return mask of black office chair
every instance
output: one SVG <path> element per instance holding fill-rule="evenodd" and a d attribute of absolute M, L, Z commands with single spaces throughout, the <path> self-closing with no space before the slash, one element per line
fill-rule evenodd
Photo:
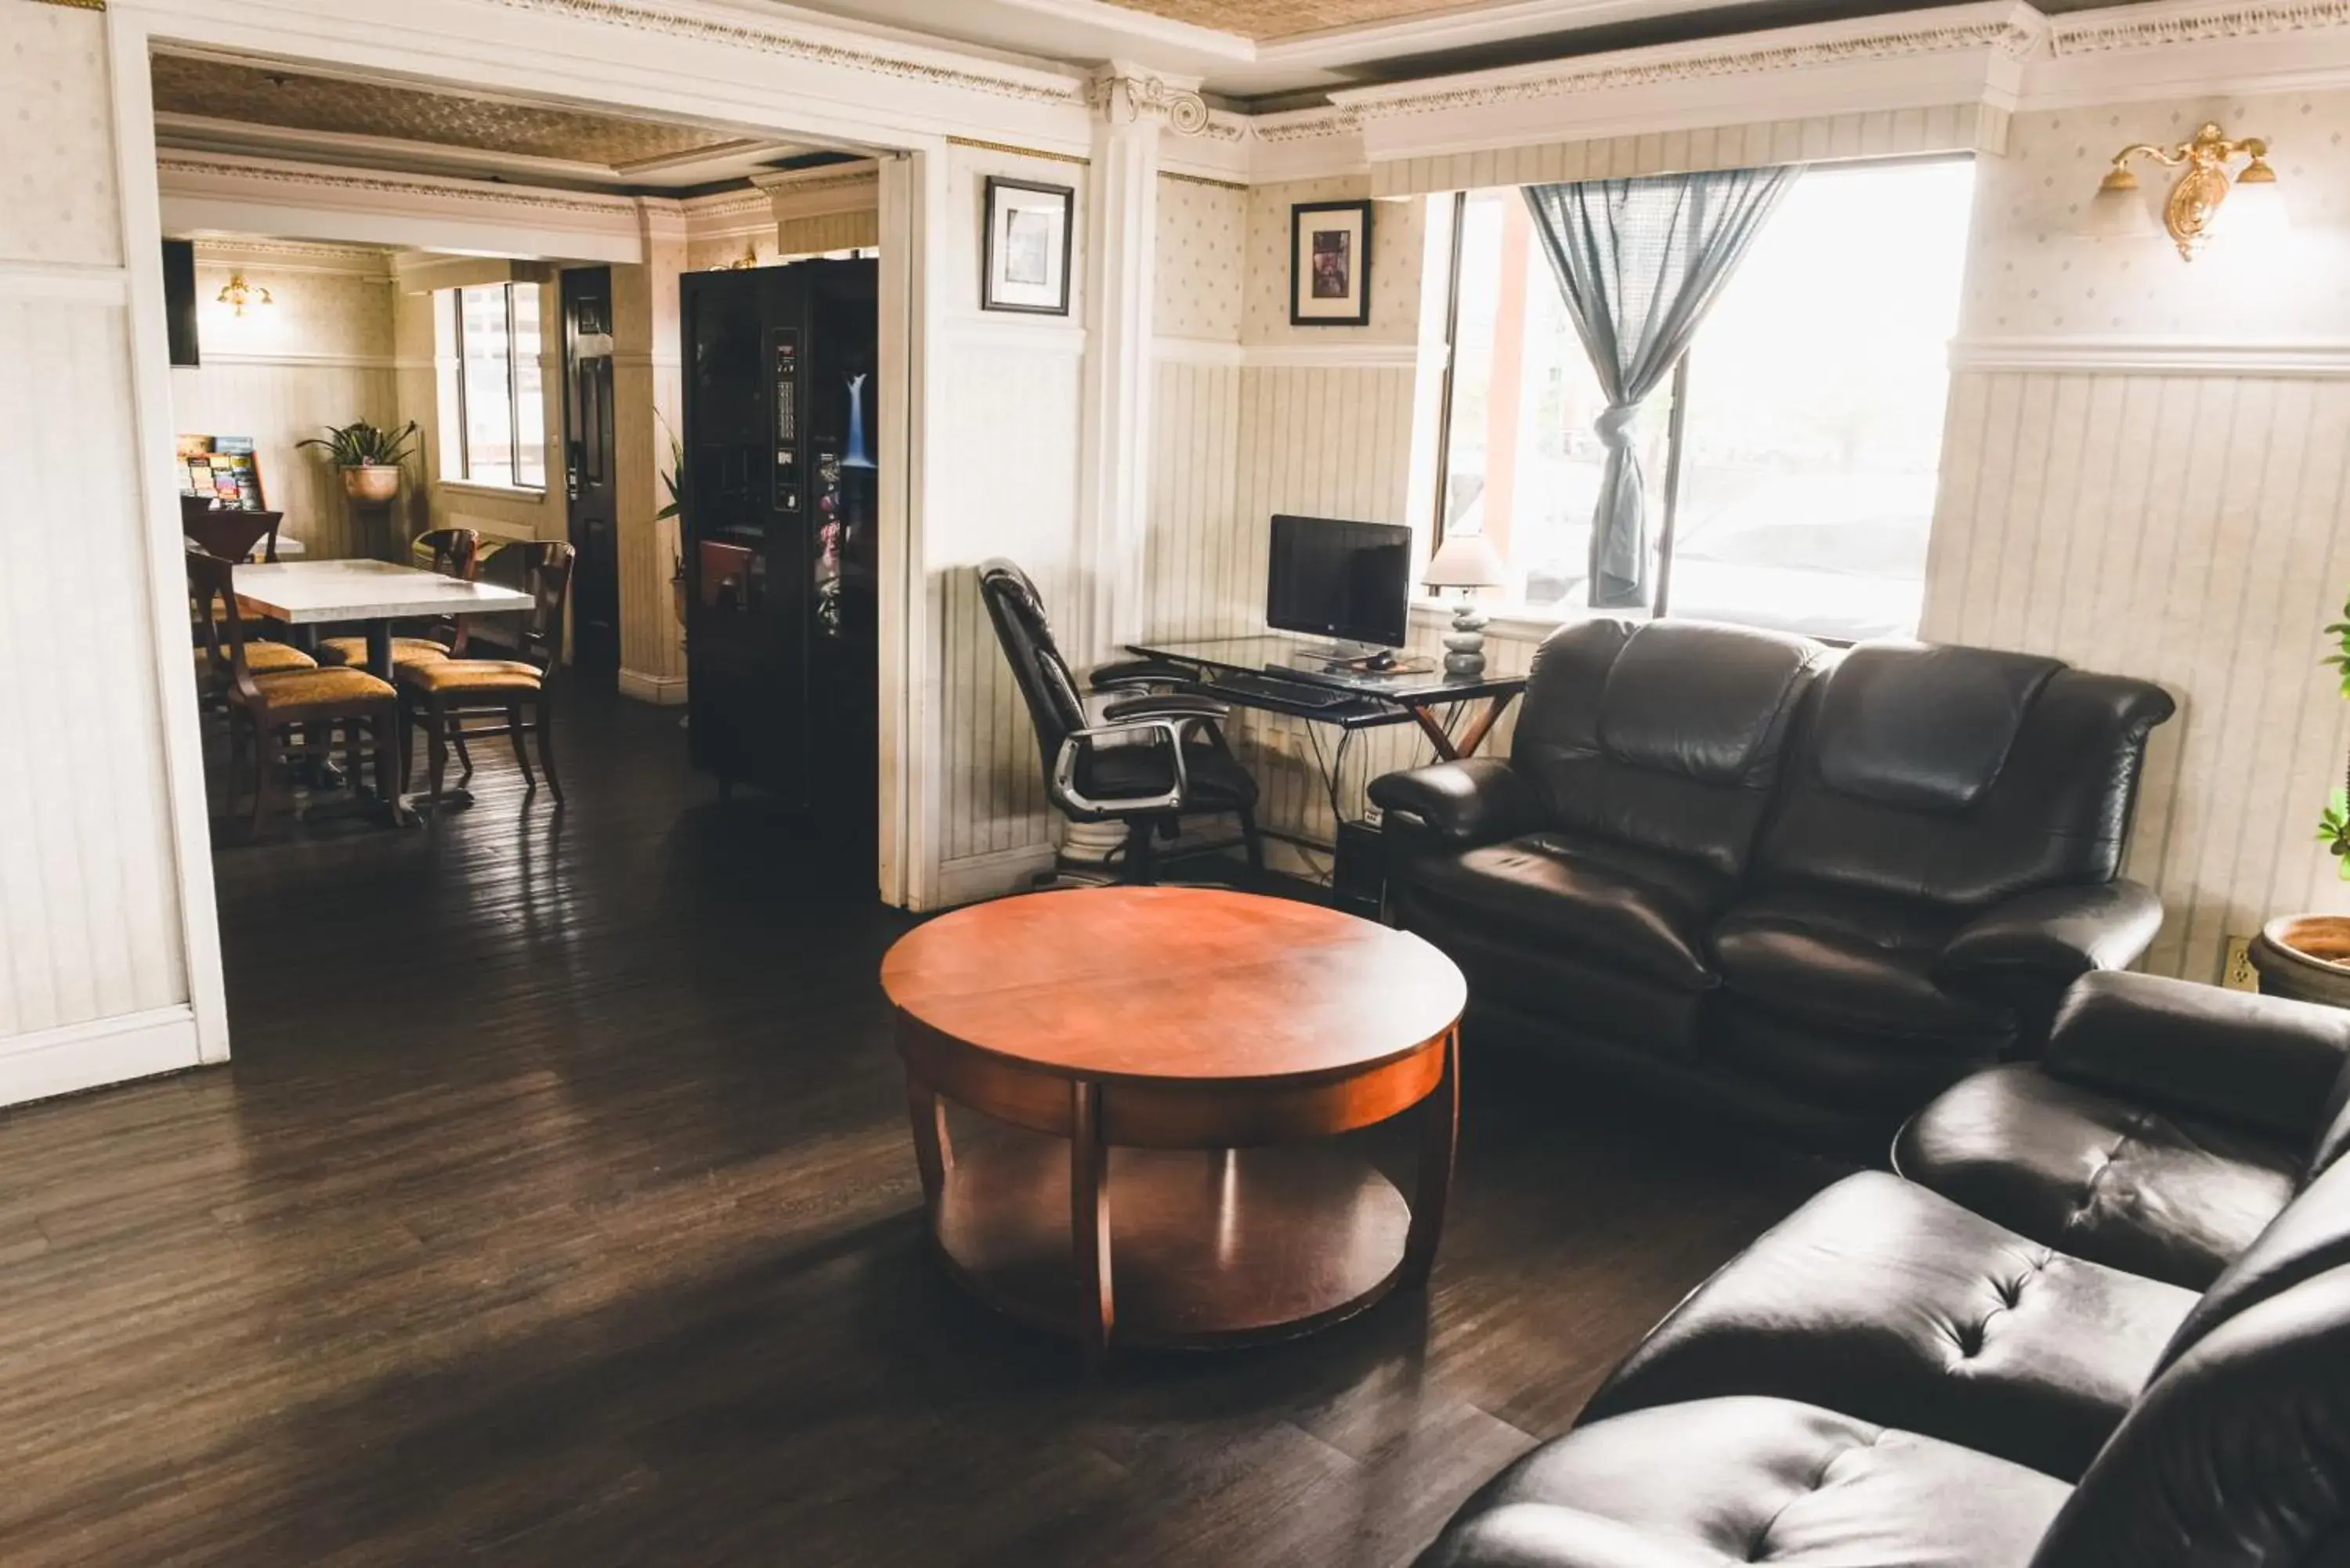
<path fill-rule="evenodd" d="M 1171 837 L 1181 815 L 1236 814 L 1251 868 L 1263 869 L 1263 842 L 1253 816 L 1256 783 L 1232 755 L 1216 722 L 1230 711 L 1223 703 L 1179 688 L 1197 678 L 1196 670 L 1148 659 L 1104 666 L 1092 679 L 1095 691 L 1112 698 L 1103 705 L 1099 722 L 1090 722 L 1074 674 L 1057 649 L 1035 586 L 1015 564 L 997 557 L 977 567 L 983 598 L 1032 718 L 1039 745 L 1048 797 L 1065 816 L 1075 822 L 1122 821 L 1128 829 L 1120 870 L 1124 881 L 1155 881 L 1154 833 Z"/>

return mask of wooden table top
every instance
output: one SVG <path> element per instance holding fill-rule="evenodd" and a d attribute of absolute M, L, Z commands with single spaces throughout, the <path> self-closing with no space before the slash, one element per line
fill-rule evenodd
<path fill-rule="evenodd" d="M 882 964 L 882 985 L 895 1006 L 946 1036 L 1022 1064 L 1070 1077 L 1229 1083 L 1347 1076 L 1411 1054 L 1452 1027 L 1465 1004 L 1465 981 L 1451 961 L 1420 938 L 1315 905 L 1210 888 L 1118 887 L 1032 894 L 964 908 L 920 927 L 894 945 Z"/>
<path fill-rule="evenodd" d="M 529 595 L 494 585 L 466 582 L 424 570 L 371 560 L 346 559 L 239 566 L 234 575 L 234 587 L 241 604 L 288 624 L 526 610 L 533 602 Z"/>

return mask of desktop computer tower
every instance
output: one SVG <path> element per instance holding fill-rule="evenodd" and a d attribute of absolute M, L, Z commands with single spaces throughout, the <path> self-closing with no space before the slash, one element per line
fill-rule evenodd
<path fill-rule="evenodd" d="M 730 785 L 749 783 L 835 826 L 869 833 L 876 793 L 878 603 L 876 577 L 878 263 L 868 260 L 825 260 L 760 268 L 687 274 L 681 281 L 683 410 L 681 531 L 686 605 L 690 752 L 694 766 Z"/>

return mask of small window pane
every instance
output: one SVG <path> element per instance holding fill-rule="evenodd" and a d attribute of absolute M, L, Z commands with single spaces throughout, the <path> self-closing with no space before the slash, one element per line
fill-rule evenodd
<path fill-rule="evenodd" d="M 539 288 L 533 284 L 507 285 L 513 299 L 515 379 L 519 446 L 515 454 L 517 483 L 525 487 L 544 488 L 546 482 L 546 413 L 540 355 L 542 350 Z"/>
<path fill-rule="evenodd" d="M 464 408 L 464 478 L 476 483 L 509 485 L 516 484 L 505 286 L 489 286 L 457 290 L 462 330 Z"/>

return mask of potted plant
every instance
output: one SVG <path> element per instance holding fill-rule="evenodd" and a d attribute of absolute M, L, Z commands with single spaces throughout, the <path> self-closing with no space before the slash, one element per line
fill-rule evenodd
<path fill-rule="evenodd" d="M 2299 913 L 2268 921 L 2247 950 L 2263 992 L 2350 1007 L 2350 916 Z M 2319 821 L 2316 836 L 2334 858 L 2338 876 L 2350 882 L 2350 772 L 2345 772 L 2345 787 L 2335 789 Z M 2337 650 L 2323 661 L 2340 673 L 2342 695 L 2350 699 L 2350 604 L 2345 604 L 2342 618 L 2325 628 L 2337 641 Z"/>
<path fill-rule="evenodd" d="M 684 460 L 681 440 L 663 419 L 662 429 L 668 439 L 670 452 L 669 468 L 659 475 L 668 495 L 668 502 L 654 516 L 656 523 L 681 516 L 681 479 Z M 671 580 L 673 613 L 682 633 L 687 624 L 686 576 L 681 546 L 673 555 L 673 569 Z"/>
<path fill-rule="evenodd" d="M 387 503 L 397 497 L 403 464 L 411 454 L 420 427 L 412 421 L 397 431 L 386 431 L 362 419 L 343 427 L 328 427 L 324 438 L 310 438 L 296 443 L 300 446 L 325 450 L 342 472 L 346 493 L 354 501 L 374 504 Z"/>

